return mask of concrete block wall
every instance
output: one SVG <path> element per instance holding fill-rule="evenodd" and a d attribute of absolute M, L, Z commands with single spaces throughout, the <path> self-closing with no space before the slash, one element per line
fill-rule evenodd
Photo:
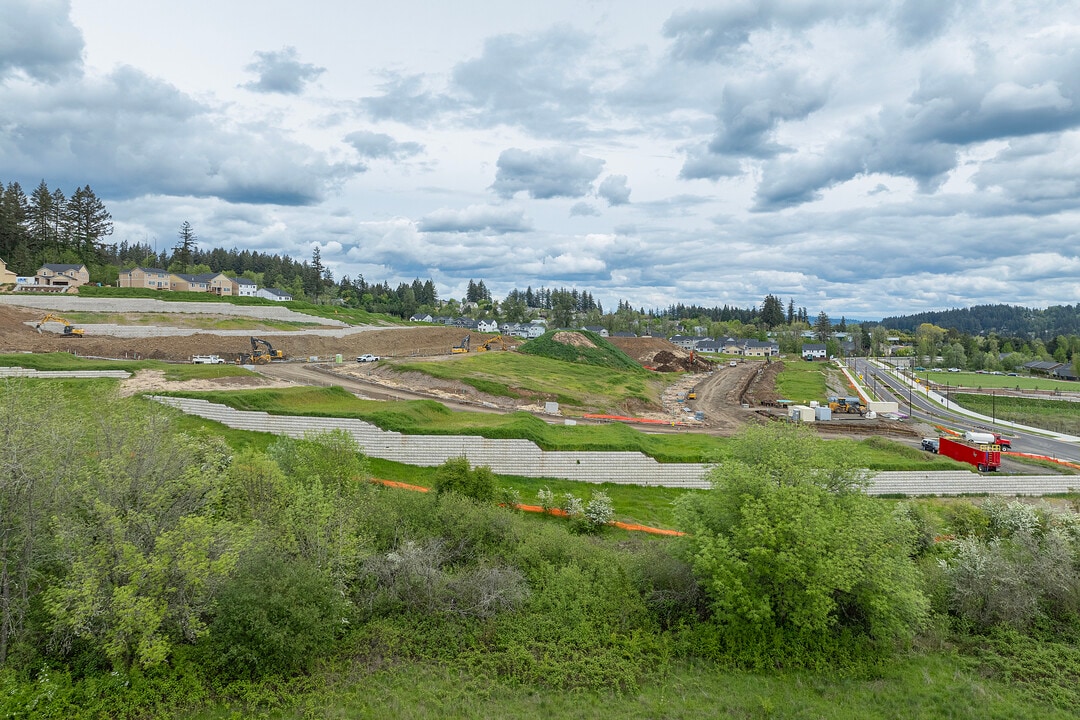
<path fill-rule="evenodd" d="M 453 457 L 466 456 L 472 465 L 489 465 L 495 473 L 533 477 L 560 478 L 585 482 L 692 488 L 708 488 L 708 465 L 699 463 L 663 464 L 636 452 L 569 451 L 544 451 L 530 441 L 510 439 L 488 439 L 476 436 L 430 436 L 408 435 L 382 430 L 368 423 L 353 419 L 292 416 L 273 416 L 263 412 L 239 411 L 203 400 L 155 396 L 155 400 L 185 412 L 219 422 L 233 428 L 299 437 L 312 431 L 341 429 L 350 433 L 368 456 L 419 466 L 436 466 Z M 989 494 L 1016 495 L 1043 495 L 1080 489 L 1080 478 L 1073 476 L 1011 476 L 959 471 L 915 472 L 882 472 L 874 477 L 868 490 L 870 494 L 938 495 Z"/>
<path fill-rule="evenodd" d="M 123 370 L 43 371 L 18 367 L 0 367 L 0 378 L 11 377 L 46 379 L 74 378 L 78 379 L 101 378 L 126 379 L 132 374 Z"/>

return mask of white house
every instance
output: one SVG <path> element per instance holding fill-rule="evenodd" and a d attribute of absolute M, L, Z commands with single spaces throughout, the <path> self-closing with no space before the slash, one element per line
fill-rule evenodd
<path fill-rule="evenodd" d="M 499 328 L 497 320 L 479 320 L 476 327 L 477 331 L 488 333 L 499 333 Z"/>
<path fill-rule="evenodd" d="M 234 292 L 234 296 L 239 297 L 257 297 L 258 287 L 255 282 L 247 278 L 237 277 L 232 280 Z"/>
<path fill-rule="evenodd" d="M 257 289 L 255 296 L 279 302 L 290 301 L 293 299 L 291 295 L 284 291 L 276 288 L 263 288 L 258 290 Z"/>
<path fill-rule="evenodd" d="M 808 343 L 802 345 L 802 356 L 804 360 L 822 360 L 826 358 L 826 345 L 819 343 Z"/>

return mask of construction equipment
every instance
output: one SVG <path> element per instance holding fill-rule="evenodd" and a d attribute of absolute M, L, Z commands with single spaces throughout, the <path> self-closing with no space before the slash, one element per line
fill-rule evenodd
<path fill-rule="evenodd" d="M 865 414 L 865 409 L 862 404 L 860 399 L 856 397 L 848 397 L 844 398 L 836 397 L 829 397 L 828 406 L 832 412 L 836 413 L 861 414 Z"/>
<path fill-rule="evenodd" d="M 241 355 L 241 362 L 247 364 L 267 364 L 273 360 L 284 360 L 285 356 L 281 350 L 277 350 L 266 340 L 254 337 L 250 337 L 251 349 L 251 353 Z"/>
<path fill-rule="evenodd" d="M 451 354 L 465 353 L 469 353 L 471 335 L 467 334 L 463 339 L 459 345 L 456 345 L 451 348 Z"/>
<path fill-rule="evenodd" d="M 696 393 L 696 387 L 692 387 L 688 392 L 687 395 L 687 399 L 690 400 L 695 400 L 697 396 Z"/>
<path fill-rule="evenodd" d="M 484 352 L 492 350 L 498 345 L 500 350 L 505 351 L 509 350 L 509 346 L 505 339 L 502 335 L 496 335 L 482 344 L 477 348 L 477 352 Z"/>
<path fill-rule="evenodd" d="M 64 324 L 63 335 L 71 337 L 83 337 L 85 331 L 81 328 L 74 328 L 71 323 L 62 317 L 52 314 L 46 314 L 34 327 L 40 335 L 42 333 L 41 326 L 47 322 L 56 322 Z"/>

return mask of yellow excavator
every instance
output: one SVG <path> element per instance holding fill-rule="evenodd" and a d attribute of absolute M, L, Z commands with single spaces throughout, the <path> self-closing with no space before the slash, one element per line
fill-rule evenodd
<path fill-rule="evenodd" d="M 266 364 L 273 360 L 285 360 L 284 353 L 280 350 L 275 349 L 268 341 L 254 337 L 250 337 L 251 353 L 242 356 L 240 361 L 246 361 L 252 364 Z"/>
<path fill-rule="evenodd" d="M 56 322 L 64 324 L 63 336 L 70 337 L 83 337 L 85 332 L 84 329 L 75 327 L 67 320 L 59 316 L 52 314 L 46 314 L 34 327 L 40 335 L 42 332 L 41 326 L 47 322 Z"/>
<path fill-rule="evenodd" d="M 459 345 L 456 345 L 451 348 L 451 354 L 468 353 L 470 348 L 470 341 L 471 335 L 467 334 L 463 339 Z"/>
<path fill-rule="evenodd" d="M 477 352 L 484 352 L 492 350 L 496 348 L 496 346 L 503 351 L 507 351 L 510 347 L 502 335 L 496 335 L 482 344 L 477 348 Z"/>

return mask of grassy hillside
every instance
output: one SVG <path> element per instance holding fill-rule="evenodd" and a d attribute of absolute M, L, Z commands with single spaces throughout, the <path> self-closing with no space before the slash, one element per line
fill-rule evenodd
<path fill-rule="evenodd" d="M 665 385 L 677 379 L 674 374 L 662 375 L 647 372 L 635 363 L 633 369 L 600 364 L 600 359 L 621 363 L 616 356 L 602 350 L 594 353 L 598 362 L 577 362 L 540 355 L 509 352 L 489 352 L 457 358 L 452 362 L 394 362 L 389 368 L 403 372 L 420 372 L 437 378 L 462 382 L 488 394 L 505 397 L 559 402 L 563 407 L 605 411 L 627 408 L 627 404 L 659 407 L 661 394 Z M 554 348 L 569 347 L 557 342 L 550 342 Z M 521 347 L 530 347 L 535 340 Z"/>
<path fill-rule="evenodd" d="M 0 355 L 0 367 L 19 367 L 41 371 L 104 370 L 122 370 L 133 373 L 145 369 L 163 371 L 166 379 L 178 381 L 236 376 L 253 376 L 257 374 L 237 366 L 229 364 L 209 365 L 180 364 L 151 360 L 101 360 L 84 358 L 61 352 L 62 353 L 24 353 Z"/>
<path fill-rule="evenodd" d="M 405 433 L 434 435 L 465 434 L 491 438 L 520 438 L 530 440 L 545 450 L 637 451 L 663 462 L 722 462 L 729 454 L 730 439 L 696 433 L 649 434 L 622 424 L 586 425 L 550 425 L 527 413 L 499 414 L 452 411 L 434 400 L 391 402 L 362 400 L 338 387 L 326 388 L 303 387 L 241 391 L 203 392 L 172 392 L 163 394 L 204 399 L 241 410 L 261 411 L 272 414 L 354 418 L 369 422 L 383 429 Z M 878 470 L 934 470 L 957 469 L 960 465 L 947 458 L 929 454 L 888 439 L 873 437 L 862 441 L 844 440 L 830 441 L 846 446 L 846 451 L 860 466 Z"/>
<path fill-rule="evenodd" d="M 519 348 L 519 352 L 566 362 L 616 369 L 638 373 L 648 373 L 641 365 L 613 345 L 594 333 L 586 331 L 573 331 L 571 332 L 586 338 L 596 347 L 591 347 L 556 341 L 556 335 L 572 331 L 550 331 L 543 335 L 527 342 Z"/>
<path fill-rule="evenodd" d="M 372 313 L 359 309 L 325 305 L 317 305 L 300 301 L 279 302 L 257 297 L 236 297 L 218 296 L 210 293 L 174 291 L 166 292 L 143 288 L 127 288 L 84 286 L 79 289 L 79 295 L 85 297 L 124 298 L 151 298 L 164 301 L 177 302 L 213 302 L 246 306 L 282 306 L 300 313 L 321 317 L 340 320 L 349 324 L 360 325 L 383 324 L 388 325 L 403 324 L 400 318 L 383 314 Z"/>

